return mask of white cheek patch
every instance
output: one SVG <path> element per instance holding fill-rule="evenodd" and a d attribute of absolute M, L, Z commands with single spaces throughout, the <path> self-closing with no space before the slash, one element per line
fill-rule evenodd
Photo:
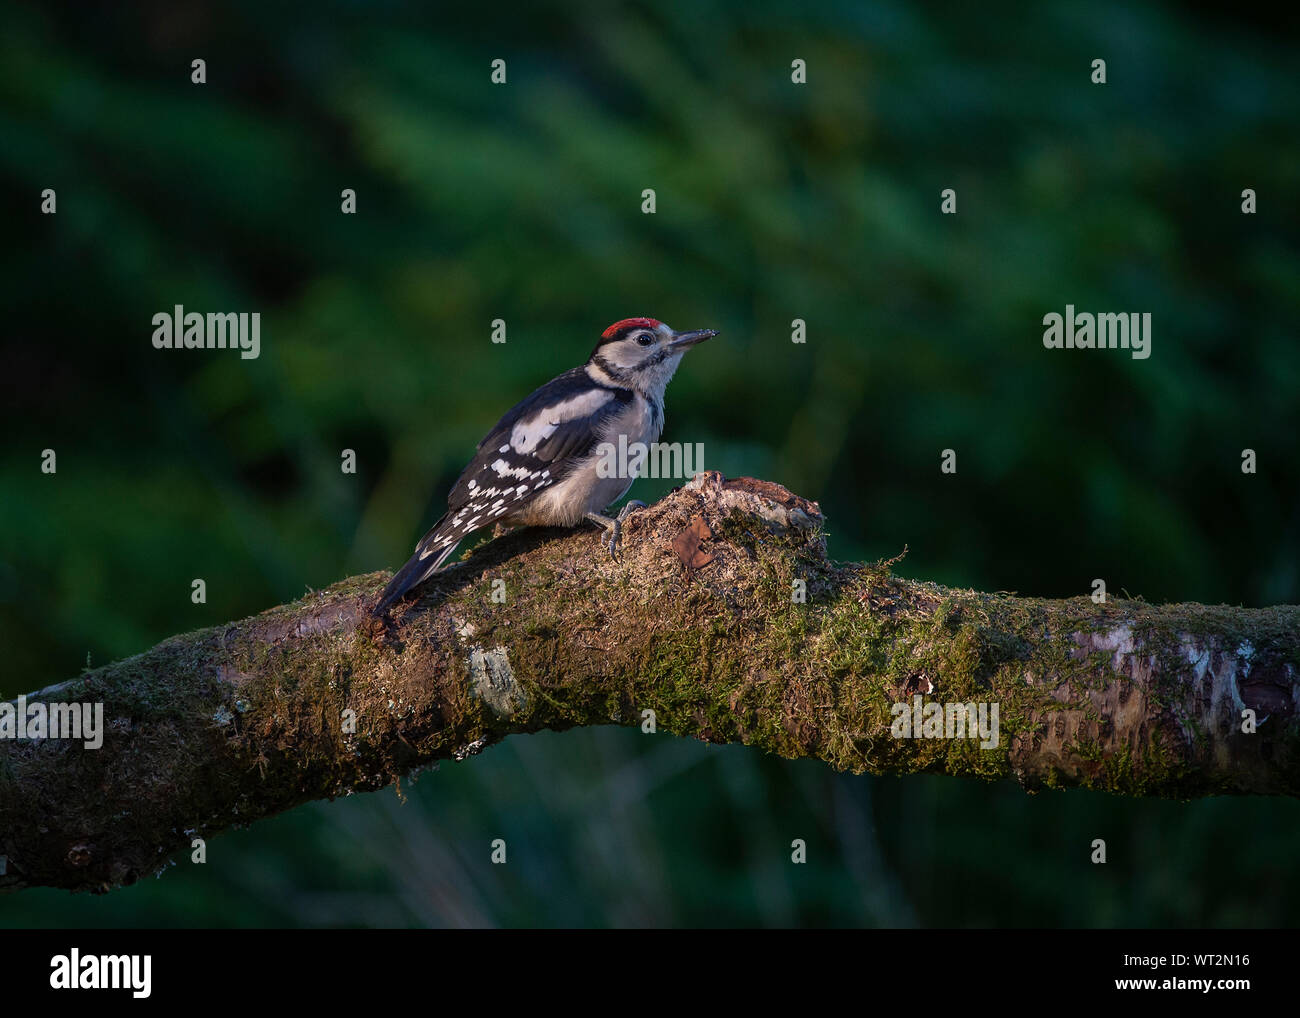
<path fill-rule="evenodd" d="M 594 414 L 612 398 L 613 394 L 606 390 L 596 390 L 581 394 L 555 406 L 546 408 L 529 418 L 519 421 L 512 430 L 509 446 L 517 453 L 525 454 L 532 453 L 542 441 L 551 436 L 559 424 Z M 499 451 L 504 452 L 508 449 L 503 446 Z"/>
<path fill-rule="evenodd" d="M 625 340 L 609 345 L 600 351 L 601 355 L 611 364 L 617 368 L 624 369 L 634 368 L 644 360 L 647 348 L 642 348 L 635 341 Z"/>

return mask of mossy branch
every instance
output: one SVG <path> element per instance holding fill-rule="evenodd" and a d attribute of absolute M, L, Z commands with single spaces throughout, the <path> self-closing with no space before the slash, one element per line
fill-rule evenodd
<path fill-rule="evenodd" d="M 45 886 L 106 891 L 156 871 L 196 838 L 255 821 L 309 800 L 377 789 L 433 761 L 466 758 L 510 734 L 610 723 L 648 727 L 716 742 L 739 742 L 788 757 L 814 757 L 844 771 L 1016 778 L 1027 788 L 1080 786 L 1133 795 L 1296 794 L 1300 788 L 1300 606 L 1264 609 L 1036 599 L 945 588 L 892 576 L 888 564 L 836 564 L 826 560 L 818 507 L 771 483 L 706 474 L 627 521 L 622 562 L 609 561 L 592 531 L 521 531 L 492 541 L 430 583 L 419 600 L 397 606 L 387 626 L 367 618 L 386 575 L 356 577 L 253 618 L 169 639 L 142 655 L 86 673 L 27 699 L 103 703 L 107 732 L 99 750 L 68 741 L 0 741 L 0 889 Z M 912 704 L 923 702 L 998 705 L 997 746 L 969 738 L 897 738 L 894 704 Z"/>

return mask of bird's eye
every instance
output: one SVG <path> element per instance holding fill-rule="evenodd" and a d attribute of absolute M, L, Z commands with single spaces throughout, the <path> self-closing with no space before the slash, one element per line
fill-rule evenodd
<path fill-rule="evenodd" d="M 648 333 L 642 333 L 637 336 L 636 340 L 639 345 L 644 346 L 650 345 L 653 341 L 653 336 Z"/>

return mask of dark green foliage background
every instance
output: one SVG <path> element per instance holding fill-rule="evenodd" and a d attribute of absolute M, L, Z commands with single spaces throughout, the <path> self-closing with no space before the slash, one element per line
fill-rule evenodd
<path fill-rule="evenodd" d="M 5 198 L 3 448 L 0 452 L 0 691 L 10 697 L 148 647 L 170 634 L 251 614 L 352 573 L 397 566 L 429 522 L 475 441 L 516 398 L 585 357 L 605 324 L 635 314 L 724 332 L 689 358 L 670 391 L 667 440 L 704 443 L 708 467 L 773 479 L 822 502 L 837 558 L 878 558 L 911 546 L 901 572 L 946 583 L 1051 596 L 1086 594 L 1094 577 L 1145 598 L 1266 605 L 1300 600 L 1300 465 L 1297 461 L 1300 91 L 1295 88 L 1295 22 L 1245 22 L 1211 8 L 1071 3 L 926 11 L 906 2 L 470 5 L 177 3 L 8 9 L 0 38 L 0 180 Z M 1300 805 L 1275 800 L 1142 801 L 923 777 L 875 780 L 635 730 L 603 729 L 515 739 L 405 789 L 315 805 L 209 842 L 208 859 L 100 899 L 37 891 L 0 899 L 2 925 L 1289 925 L 1300 903 Z M 152 349 L 150 317 L 179 303 L 192 310 L 262 312 L 262 357 Z M 1041 316 L 1069 303 L 1090 311 L 1151 311 L 1154 355 L 1043 350 Z M 943 187 L 958 190 L 959 215 L 938 214 Z M 509 865 L 489 865 L 489 841 L 508 841 Z M 37 214 L 44 187 L 58 190 L 58 215 Z M 339 192 L 356 188 L 360 214 L 340 215 Z M 808 865 L 789 864 L 791 839 L 808 841 Z M 508 85 L 488 83 L 494 57 L 508 60 Z M 358 475 L 340 474 L 341 449 L 358 450 Z M 1109 84 L 1088 82 L 1093 58 L 1108 60 Z M 938 472 L 943 448 L 959 451 L 955 477 Z M 1108 840 L 1108 865 L 1088 863 L 1095 837 Z M 190 604 L 191 578 L 207 579 L 208 603 Z M 1258 190 L 1259 214 L 1240 214 L 1244 187 Z M 488 342 L 493 318 L 509 322 L 508 344 Z M 642 188 L 657 188 L 658 214 L 640 213 Z M 794 317 L 808 320 L 807 346 L 789 342 Z M 808 85 L 790 84 L 793 58 L 808 61 Z M 189 83 L 194 57 L 208 61 L 208 84 Z M 1244 447 L 1258 451 L 1258 475 L 1240 473 Z M 649 500 L 671 483 L 640 481 L 633 493 Z M 44 448 L 58 451 L 57 475 L 39 473 Z"/>

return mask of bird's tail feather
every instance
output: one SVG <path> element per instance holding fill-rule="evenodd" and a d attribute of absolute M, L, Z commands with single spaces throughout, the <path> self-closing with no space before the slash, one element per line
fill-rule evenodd
<path fill-rule="evenodd" d="M 388 607 L 431 576 L 438 570 L 459 544 L 459 539 L 443 544 L 448 538 L 441 538 L 438 532 L 439 528 L 436 524 L 417 547 L 415 554 L 390 580 L 372 614 L 381 615 Z"/>

